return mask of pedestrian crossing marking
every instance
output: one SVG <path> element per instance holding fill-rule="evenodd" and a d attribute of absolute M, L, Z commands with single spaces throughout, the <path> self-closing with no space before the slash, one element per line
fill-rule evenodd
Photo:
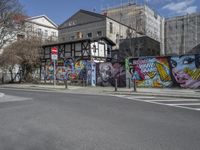
<path fill-rule="evenodd" d="M 173 106 L 180 105 L 184 106 L 185 104 L 185 106 L 190 105 L 200 105 L 200 103 L 180 103 L 176 104 L 166 104 L 169 105 Z"/>
<path fill-rule="evenodd" d="M 156 100 L 156 97 L 146 96 L 138 96 L 122 95 L 114 95 L 121 98 L 124 98 L 133 100 L 137 101 L 150 103 L 155 104 L 166 106 L 181 108 L 191 110 L 200 111 L 200 100 L 198 99 L 174 99 L 166 98 L 162 97 L 160 100 Z M 196 106 L 198 107 L 199 105 L 199 108 L 195 108 L 191 106 Z M 170 102 L 174 102 L 173 104 Z"/>

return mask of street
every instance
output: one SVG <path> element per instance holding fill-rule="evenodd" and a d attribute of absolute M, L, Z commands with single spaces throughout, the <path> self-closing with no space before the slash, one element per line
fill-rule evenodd
<path fill-rule="evenodd" d="M 5 93 L 0 98 L 0 149 L 3 150 L 199 150 L 200 144 L 200 111 L 192 109 L 187 109 L 165 105 L 160 105 L 148 102 L 150 98 L 140 97 L 140 98 L 132 96 L 131 98 L 123 97 L 96 95 L 87 95 L 64 93 L 54 91 L 50 92 L 40 91 L 32 91 L 5 89 L 0 89 L 0 93 Z M 188 103 L 194 103 L 198 104 L 199 100 L 195 100 L 187 102 L 180 102 L 185 104 Z M 156 97 L 152 97 L 159 102 L 163 98 Z M 167 98 L 172 101 L 174 99 Z M 162 104 L 167 102 L 162 101 Z M 173 102 L 168 103 L 173 105 Z"/>

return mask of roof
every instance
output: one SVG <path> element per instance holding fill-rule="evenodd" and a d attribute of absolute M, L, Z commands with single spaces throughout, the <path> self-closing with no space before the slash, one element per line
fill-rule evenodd
<path fill-rule="evenodd" d="M 76 13 L 66 20 L 61 24 L 58 26 L 60 27 L 70 20 L 79 13 L 81 13 L 79 12 L 83 13 L 96 17 L 103 19 L 107 18 L 106 17 L 106 16 L 93 12 L 81 9 L 80 10 L 76 12 Z"/>
<path fill-rule="evenodd" d="M 106 41 L 113 46 L 115 45 L 115 43 L 106 37 L 101 37 L 99 38 L 89 39 L 85 39 L 75 40 L 64 42 L 60 42 L 54 43 L 43 45 L 43 47 L 51 46 L 55 46 L 59 45 L 68 44 L 74 43 L 85 42 L 90 41 L 88 42 L 93 42 L 101 40 L 105 40 Z"/>
<path fill-rule="evenodd" d="M 111 18 L 102 14 L 101 14 L 94 12 L 89 11 L 81 9 L 73 15 L 68 19 L 65 21 L 60 25 L 58 26 L 60 27 L 72 18 L 72 17 L 81 12 L 89 15 L 97 17 L 102 19 L 106 19 L 107 18 L 116 22 L 129 28 L 135 30 L 133 28 L 118 21 L 113 19 L 114 18 Z"/>
<path fill-rule="evenodd" d="M 31 20 L 44 17 L 46 19 L 53 25 L 57 28 L 59 26 L 55 23 L 49 18 L 45 15 L 40 15 L 38 16 L 30 17 L 25 20 L 30 21 L 31 21 Z"/>

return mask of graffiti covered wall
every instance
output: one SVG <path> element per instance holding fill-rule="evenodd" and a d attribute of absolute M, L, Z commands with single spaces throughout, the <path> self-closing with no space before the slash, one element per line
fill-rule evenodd
<path fill-rule="evenodd" d="M 130 71 L 132 75 L 132 81 L 135 77 L 137 85 L 137 86 L 142 87 L 170 87 L 172 84 L 172 80 L 170 74 L 170 69 L 168 61 L 168 59 L 164 57 L 146 57 L 144 58 L 134 58 L 129 60 L 130 64 Z"/>
<path fill-rule="evenodd" d="M 182 56 L 160 57 L 153 57 L 133 58 L 129 58 L 126 62 L 127 69 L 129 70 L 127 74 L 127 78 L 131 77 L 132 81 L 135 77 L 138 88 L 139 87 L 177 87 L 177 86 L 185 88 L 200 88 L 200 55 L 180 55 Z"/>
<path fill-rule="evenodd" d="M 76 61 L 70 58 L 68 59 L 62 60 L 58 60 L 56 63 L 56 79 L 59 80 L 65 80 L 63 79 L 72 80 L 85 80 L 88 85 L 95 85 L 96 81 L 96 77 L 93 76 L 96 75 L 95 68 L 95 64 L 87 60 L 76 60 Z M 53 80 L 53 74 L 54 72 L 53 63 L 54 62 L 50 61 L 48 62 L 47 62 L 45 67 L 45 71 L 41 71 L 46 75 L 42 75 L 46 77 L 46 80 Z"/>
<path fill-rule="evenodd" d="M 200 86 L 200 55 L 183 55 L 179 56 L 174 56 L 170 58 L 171 68 L 172 73 L 174 81 L 174 83 L 181 87 L 186 88 L 199 88 Z"/>
<path fill-rule="evenodd" d="M 113 63 L 108 62 L 104 63 L 100 63 L 96 64 L 96 69 L 97 85 L 102 86 L 114 86 L 115 84 L 115 79 L 119 80 L 118 81 L 118 86 L 121 87 L 125 87 L 126 85 L 126 76 L 124 63 Z"/>

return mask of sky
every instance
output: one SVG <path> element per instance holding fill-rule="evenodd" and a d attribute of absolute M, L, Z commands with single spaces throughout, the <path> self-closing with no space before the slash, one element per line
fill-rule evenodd
<path fill-rule="evenodd" d="M 104 9 L 108 7 L 118 6 L 122 3 L 128 3 L 129 1 L 136 2 L 140 4 L 144 4 L 145 3 L 151 8 L 157 12 L 160 15 L 164 17 L 168 17 L 177 16 L 189 13 L 200 12 L 200 3 L 197 2 L 200 0 L 19 0 L 22 5 L 23 5 L 25 13 L 29 16 L 31 16 L 46 15 L 58 25 L 62 23 L 79 10 L 82 9 L 99 12 Z"/>

